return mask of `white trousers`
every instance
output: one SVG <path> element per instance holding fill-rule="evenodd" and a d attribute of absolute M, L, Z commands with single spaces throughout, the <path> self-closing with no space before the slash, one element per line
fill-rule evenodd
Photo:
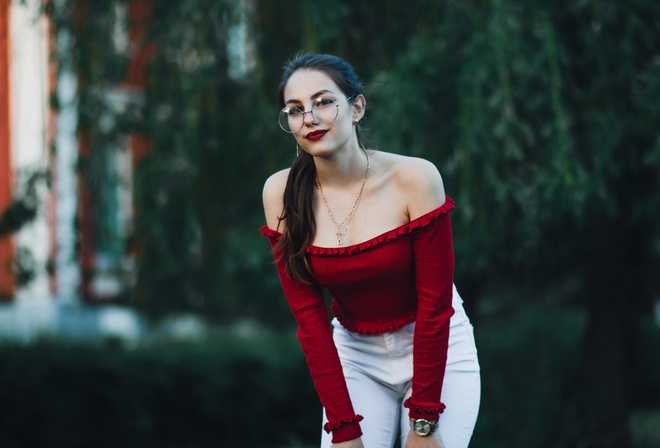
<path fill-rule="evenodd" d="M 363 433 L 362 440 L 365 448 L 393 448 L 398 433 L 401 438 L 401 447 L 405 447 L 405 442 L 410 429 L 408 410 L 401 405 L 412 393 L 413 351 L 414 322 L 396 331 L 378 335 L 361 335 L 348 331 L 334 318 L 334 341 L 338 350 L 351 399 L 356 412 L 364 417 L 361 426 Z M 480 372 L 472 326 L 462 306 L 462 300 L 454 287 L 453 305 L 455 312 L 451 319 L 448 353 L 441 400 L 447 407 L 440 416 L 438 433 L 447 448 L 467 448 L 476 422 L 480 400 Z M 322 431 L 321 448 L 331 448 L 331 435 Z"/>

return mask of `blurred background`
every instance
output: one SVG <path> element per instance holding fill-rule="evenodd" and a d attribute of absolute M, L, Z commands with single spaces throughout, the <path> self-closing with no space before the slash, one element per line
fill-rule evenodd
<path fill-rule="evenodd" d="M 511 0 L 277 0 L 0 0 L 0 446 L 5 447 L 230 447 L 305 448 L 318 446 L 321 412 L 265 240 L 257 230 L 264 222 L 260 191 L 268 175 L 293 163 L 295 141 L 276 126 L 277 88 L 284 62 L 300 49 L 337 54 L 351 62 L 367 87 L 367 126 L 376 149 L 430 159 L 437 165 L 457 206 L 452 215 L 457 266 L 455 279 L 473 321 L 482 368 L 483 391 L 481 409 L 471 446 L 479 448 L 544 447 L 660 447 L 660 3 L 656 0 L 515 1 Z"/>

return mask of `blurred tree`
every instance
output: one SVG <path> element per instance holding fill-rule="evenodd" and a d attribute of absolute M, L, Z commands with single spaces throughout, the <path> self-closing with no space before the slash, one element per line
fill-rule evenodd
<path fill-rule="evenodd" d="M 262 295 L 259 283 L 250 280 L 261 265 L 266 271 L 266 254 L 248 250 L 258 244 L 259 202 L 261 154 L 276 153 L 270 148 L 259 149 L 258 141 L 268 141 L 270 119 L 263 117 L 269 111 L 246 75 L 239 79 L 230 77 L 232 69 L 228 53 L 231 39 L 245 19 L 243 3 L 235 0 L 166 2 L 142 0 L 117 0 L 101 3 L 91 0 L 44 0 L 44 8 L 53 20 L 56 30 L 72 36 L 79 87 L 80 134 L 82 145 L 79 164 L 81 181 L 87 188 L 93 216 L 87 219 L 97 227 L 107 221 L 106 190 L 115 179 L 108 176 L 112 154 L 127 149 L 126 135 L 133 133 L 148 136 L 152 149 L 133 170 L 133 204 L 139 213 L 126 243 L 137 246 L 137 283 L 132 296 L 135 303 L 153 316 L 174 312 L 196 311 L 222 318 L 261 313 L 265 316 L 286 310 L 286 305 L 277 301 L 265 306 L 255 305 L 258 300 L 247 302 L 241 298 Z M 133 98 L 133 93 L 122 85 L 129 67 L 127 62 L 137 49 L 124 44 L 132 18 L 126 13 L 129 2 L 152 3 L 150 23 L 141 25 L 149 33 L 137 44 L 155 48 L 144 97 Z"/>
<path fill-rule="evenodd" d="M 136 302 L 153 315 L 194 310 L 223 320 L 248 315 L 274 324 L 291 323 L 265 243 L 256 230 L 263 221 L 259 189 L 268 175 L 292 162 L 295 143 L 275 126 L 276 90 L 284 61 L 300 49 L 336 53 L 349 60 L 370 87 L 367 122 L 383 149 L 432 159 L 443 173 L 449 194 L 456 199 L 455 225 L 458 283 L 472 305 L 484 287 L 500 284 L 509 289 L 527 288 L 533 295 L 571 282 L 573 298 L 587 309 L 589 320 L 584 340 L 585 444 L 593 447 L 629 446 L 626 425 L 630 405 L 626 380 L 635 364 L 630 355 L 640 316 L 660 289 L 656 277 L 660 256 L 659 210 L 660 124 L 660 4 L 654 0 L 581 0 L 574 2 L 457 1 L 339 0 L 313 3 L 300 0 L 209 0 L 153 1 L 152 23 L 145 44 L 156 43 L 143 103 L 121 111 L 111 109 L 101 94 L 124 78 L 127 55 L 116 48 L 118 10 L 131 1 L 55 0 L 45 2 L 58 28 L 72 29 L 80 79 L 80 121 L 92 144 L 81 165 L 91 186 L 102 188 L 104 154 L 123 148 L 122 136 L 137 130 L 150 138 L 152 149 L 134 172 L 134 199 L 138 214 L 133 237 L 139 246 Z"/>
<path fill-rule="evenodd" d="M 15 232 L 34 221 L 38 213 L 40 197 L 38 192 L 40 188 L 50 185 L 50 174 L 44 170 L 37 170 L 31 169 L 14 172 L 14 176 L 20 179 L 18 191 L 14 191 L 12 200 L 0 214 L 0 239 Z M 11 266 L 16 286 L 20 287 L 29 284 L 35 277 L 35 273 L 38 267 L 30 250 L 26 248 L 17 248 L 14 252 Z M 7 298 L 1 294 L 0 299 Z"/>
<path fill-rule="evenodd" d="M 488 2 L 448 2 L 434 35 L 412 41 L 408 52 L 375 84 L 379 107 L 372 119 L 380 138 L 394 149 L 435 159 L 445 176 L 449 191 L 457 200 L 455 238 L 459 260 L 457 276 L 470 291 L 495 282 L 537 284 L 536 290 L 576 280 L 575 297 L 581 298 L 588 315 L 583 354 L 585 441 L 588 447 L 630 446 L 628 419 L 631 375 L 636 363 L 631 358 L 641 315 L 649 311 L 653 295 L 658 293 L 656 273 L 660 267 L 659 235 L 660 193 L 659 187 L 660 162 L 659 115 L 660 7 L 656 1 L 627 2 L 595 1 L 557 5 L 499 0 Z"/>

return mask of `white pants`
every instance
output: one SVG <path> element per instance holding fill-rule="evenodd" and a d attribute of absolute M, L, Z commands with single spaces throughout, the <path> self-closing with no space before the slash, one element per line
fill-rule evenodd
<path fill-rule="evenodd" d="M 362 440 L 365 448 L 393 448 L 400 427 L 401 446 L 405 447 L 405 441 L 410 430 L 408 412 L 402 405 L 412 392 L 413 350 L 413 340 L 414 322 L 396 331 L 378 335 L 361 335 L 348 331 L 334 318 L 334 340 L 338 350 L 348 388 L 356 413 L 364 416 L 361 426 L 363 433 Z M 443 384 L 441 401 L 446 405 L 446 409 L 440 416 L 438 433 L 447 448 L 467 448 L 476 422 L 480 400 L 480 373 L 472 326 L 463 308 L 461 299 L 454 286 L 453 308 L 455 312 L 451 319 L 447 363 Z M 331 448 L 331 435 L 322 431 L 321 448 Z M 326 422 L 325 411 L 323 417 Z"/>

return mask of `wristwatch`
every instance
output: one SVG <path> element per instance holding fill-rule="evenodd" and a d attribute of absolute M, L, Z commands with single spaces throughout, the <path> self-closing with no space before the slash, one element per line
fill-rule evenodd
<path fill-rule="evenodd" d="M 438 421 L 431 421 L 424 419 L 414 419 L 410 418 L 410 428 L 419 436 L 425 437 L 433 434 L 437 430 L 438 426 Z"/>

